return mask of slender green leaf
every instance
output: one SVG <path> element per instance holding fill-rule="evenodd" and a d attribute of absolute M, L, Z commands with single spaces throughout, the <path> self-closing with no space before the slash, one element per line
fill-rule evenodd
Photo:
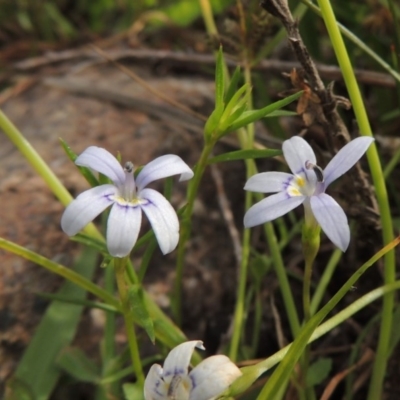
<path fill-rule="evenodd" d="M 14 376 L 18 382 L 22 382 L 33 393 L 36 400 L 47 400 L 54 388 L 60 376 L 60 371 L 56 366 L 56 359 L 61 350 L 71 342 L 75 335 L 76 331 L 83 307 L 68 304 L 55 301 L 49 306 L 19 364 Z M 75 265 L 76 271 L 88 279 L 92 278 L 97 262 L 97 253 L 91 249 L 86 249 L 77 261 Z M 62 287 L 58 293 L 64 296 L 72 297 L 83 300 L 86 296 L 86 291 L 71 282 L 66 282 Z M 18 400 L 30 399 L 30 397 L 21 397 Z"/>
<path fill-rule="evenodd" d="M 252 159 L 261 158 L 265 158 L 278 156 L 282 154 L 282 150 L 270 149 L 264 149 L 260 150 L 256 149 L 252 149 L 248 150 L 240 150 L 222 154 L 209 159 L 208 163 L 211 164 L 221 162 L 239 160 Z"/>
<path fill-rule="evenodd" d="M 297 99 L 304 93 L 300 91 L 284 99 L 278 101 L 259 110 L 248 111 L 245 116 L 243 116 L 234 122 L 224 133 L 225 134 L 238 129 L 256 121 L 289 104 Z"/>
<path fill-rule="evenodd" d="M 37 292 L 36 294 L 40 297 L 54 301 L 58 301 L 70 304 L 78 305 L 90 308 L 95 308 L 116 313 L 121 313 L 116 308 L 108 304 L 92 301 L 79 299 L 61 295 L 60 294 L 44 293 Z"/>
<path fill-rule="evenodd" d="M 224 111 L 223 105 L 221 105 L 213 111 L 206 122 L 204 129 L 204 132 L 206 143 L 210 137 L 211 138 L 213 134 L 217 129 L 219 125 L 221 117 Z"/>
<path fill-rule="evenodd" d="M 80 243 L 86 246 L 94 249 L 101 253 L 104 256 L 110 258 L 105 242 L 92 237 L 92 236 L 88 235 L 84 233 L 78 233 L 78 234 L 70 238 L 73 241 L 75 241 Z"/>
<path fill-rule="evenodd" d="M 294 341 L 283 360 L 271 376 L 267 383 L 264 387 L 258 398 L 260 399 L 273 398 L 273 394 L 276 393 L 282 383 L 288 379 L 305 348 L 313 332 L 328 314 L 351 289 L 355 282 L 359 279 L 362 274 L 389 251 L 400 243 L 400 236 L 378 252 L 359 268 L 347 281 L 323 308 L 313 316 L 301 330 L 297 337 Z"/>
<path fill-rule="evenodd" d="M 217 54 L 216 64 L 215 79 L 215 107 L 216 109 L 222 106 L 224 106 L 224 64 L 222 48 L 221 45 Z"/>
<path fill-rule="evenodd" d="M 246 96 L 246 92 L 249 87 L 250 86 L 246 83 L 238 89 L 229 102 L 226 106 L 223 113 L 221 117 L 221 122 L 220 126 L 222 126 L 232 113 L 232 111 L 238 107 L 241 107 L 242 104 L 247 102 L 248 98 L 248 96 Z"/>
<path fill-rule="evenodd" d="M 98 180 L 89 168 L 77 166 L 77 167 L 81 173 L 87 181 L 92 187 L 98 186 L 99 185 L 99 181 Z M 70 160 L 74 163 L 78 156 L 63 139 L 59 138 L 60 142 L 63 149 Z"/>
<path fill-rule="evenodd" d="M 68 347 L 63 349 L 57 359 L 57 365 L 68 374 L 76 379 L 81 382 L 86 382 L 95 384 L 99 383 L 101 378 L 99 369 L 95 362 L 94 362 L 87 357 L 82 350 L 74 347 Z"/>
<path fill-rule="evenodd" d="M 228 104 L 237 90 L 239 82 L 242 77 L 242 74 L 239 66 L 235 69 L 234 73 L 231 78 L 230 83 L 225 95 L 225 104 Z"/>
<path fill-rule="evenodd" d="M 223 132 L 239 118 L 242 116 L 245 111 L 247 107 L 247 99 L 241 99 L 244 100 L 240 106 L 238 103 L 238 106 L 236 110 L 230 115 L 222 121 L 221 122 L 218 128 L 218 130 Z"/>
<path fill-rule="evenodd" d="M 131 285 L 128 290 L 128 298 L 131 309 L 135 317 L 146 331 L 151 341 L 155 344 L 155 336 L 154 325 L 152 319 L 151 319 L 145 303 L 143 289 L 139 284 L 137 285 Z"/>

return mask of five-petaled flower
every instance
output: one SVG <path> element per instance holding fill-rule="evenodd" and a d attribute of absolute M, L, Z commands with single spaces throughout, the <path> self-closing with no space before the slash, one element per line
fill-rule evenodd
<path fill-rule="evenodd" d="M 306 223 L 311 223 L 316 220 L 330 240 L 343 252 L 347 249 L 350 239 L 350 232 L 346 216 L 342 208 L 332 197 L 325 193 L 328 186 L 335 180 L 346 172 L 358 161 L 368 148 L 374 139 L 369 137 L 360 137 L 353 140 L 343 147 L 333 158 L 323 171 L 316 163 L 316 156 L 308 143 L 300 137 L 294 137 L 284 142 L 282 147 L 284 156 L 293 174 L 278 172 L 268 172 L 256 174 L 247 181 L 244 190 L 266 193 L 277 193 L 266 198 L 251 207 L 244 216 L 244 227 L 249 228 L 275 219 L 287 213 L 302 203 L 305 208 Z"/>
<path fill-rule="evenodd" d="M 90 168 L 108 177 L 114 183 L 101 185 L 85 191 L 69 204 L 62 217 L 61 224 L 62 228 L 68 235 L 72 236 L 76 234 L 108 207 L 112 205 L 107 224 L 107 246 L 110 254 L 115 257 L 123 257 L 129 254 L 137 240 L 141 224 L 143 210 L 150 222 L 162 252 L 166 254 L 172 251 L 176 248 L 179 238 L 179 222 L 175 211 L 165 197 L 155 190 L 146 187 L 149 183 L 162 178 L 180 174 L 180 181 L 187 180 L 193 177 L 193 172 L 181 158 L 175 155 L 165 155 L 157 158 L 142 168 L 135 180 L 132 162 L 127 162 L 123 168 L 114 156 L 106 150 L 95 146 L 90 146 L 74 161 L 77 165 Z"/>
<path fill-rule="evenodd" d="M 188 341 L 177 346 L 171 350 L 164 362 L 164 368 L 155 363 L 150 369 L 145 381 L 144 388 L 144 394 L 145 400 L 211 400 L 215 399 L 231 385 L 242 374 L 238 367 L 227 357 L 223 355 L 217 355 L 209 357 L 204 360 L 189 372 L 188 371 L 191 357 L 195 347 L 204 350 L 202 341 Z"/>

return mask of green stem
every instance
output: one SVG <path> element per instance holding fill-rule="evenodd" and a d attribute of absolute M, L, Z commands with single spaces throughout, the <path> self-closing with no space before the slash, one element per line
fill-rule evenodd
<path fill-rule="evenodd" d="M 291 331 L 293 338 L 296 338 L 298 333 L 300 330 L 300 324 L 298 314 L 285 267 L 277 240 L 272 222 L 269 222 L 264 225 L 264 229 L 273 262 L 274 268 L 278 278 L 280 291 L 281 291 Z M 258 200 L 261 196 L 257 195 Z"/>
<path fill-rule="evenodd" d="M 343 253 L 340 249 L 335 249 L 330 258 L 325 268 L 322 276 L 318 283 L 317 287 L 312 298 L 310 308 L 311 315 L 315 314 L 317 310 L 326 291 L 326 289 L 330 281 L 338 263 L 342 257 Z"/>
<path fill-rule="evenodd" d="M 336 21 L 334 13 L 329 0 L 318 0 L 323 18 L 325 22 L 330 38 L 339 62 L 361 134 L 368 136 L 373 136 L 363 101 L 345 45 Z M 369 400 L 374 400 L 382 397 L 382 388 L 389 354 L 388 353 L 392 324 L 394 300 L 394 293 L 390 292 L 384 297 L 383 302 L 382 319 L 381 323 L 379 341 L 371 379 L 368 397 Z M 370 167 L 380 211 L 384 245 L 388 244 L 393 238 L 393 230 L 390 207 L 384 178 L 376 146 L 372 144 L 367 152 L 367 156 Z M 396 273 L 394 252 L 390 251 L 385 255 L 384 262 L 384 280 L 385 284 L 390 284 L 394 282 Z"/>
<path fill-rule="evenodd" d="M 393 250 L 400 242 L 400 236 L 379 251 L 359 268 L 352 275 L 346 282 L 329 301 L 318 313 L 311 317 L 308 323 L 304 325 L 296 338 L 287 354 L 278 367 L 273 373 L 257 399 L 266 399 L 273 398 L 273 394 L 288 377 L 292 373 L 295 366 L 312 336 L 317 328 L 326 317 L 347 293 L 351 288 L 360 278 L 365 272 L 388 252 Z"/>
<path fill-rule="evenodd" d="M 78 286 L 93 294 L 97 297 L 101 299 L 106 303 L 114 307 L 119 311 L 121 311 L 120 303 L 109 293 L 93 283 L 81 275 L 72 270 L 50 260 L 36 253 L 14 243 L 0 237 L 0 248 L 4 249 L 33 262 L 34 263 L 41 266 L 50 271 L 74 283 Z"/>
<path fill-rule="evenodd" d="M 243 324 L 245 320 L 245 304 L 247 281 L 250 250 L 250 229 L 245 229 L 243 235 L 241 261 L 239 268 L 238 283 L 235 308 L 233 320 L 233 330 L 229 351 L 229 358 L 234 361 L 237 359 L 241 336 L 243 332 Z M 249 149 L 253 147 L 254 129 L 254 124 L 249 124 L 246 130 L 240 129 L 238 133 L 239 141 L 242 149 Z M 249 64 L 246 59 L 244 73 L 245 83 L 248 84 L 247 92 L 248 98 L 248 106 L 250 110 L 252 109 L 251 84 L 251 70 Z M 246 160 L 246 175 L 249 179 L 256 171 L 254 160 Z M 249 209 L 252 204 L 252 192 L 246 192 L 245 197 L 245 210 Z"/>
<path fill-rule="evenodd" d="M 130 306 L 126 280 L 125 279 L 125 275 L 127 263 L 127 257 L 122 258 L 114 258 L 114 264 L 117 284 L 122 306 L 122 310 L 124 317 L 127 336 L 129 345 L 133 368 L 135 372 L 138 384 L 142 387 L 144 384 L 144 376 L 142 368 L 139 350 L 135 331 L 133 315 Z"/>
<path fill-rule="evenodd" d="M 400 289 L 400 281 L 396 281 L 388 285 L 382 286 L 371 291 L 355 301 L 350 305 L 325 322 L 318 326 L 313 333 L 308 341 L 308 345 L 313 342 L 339 325 L 370 304 L 374 301 L 386 295 L 386 294 Z M 262 372 L 269 370 L 281 361 L 285 356 L 292 345 L 291 343 L 259 364 L 262 368 Z"/>
<path fill-rule="evenodd" d="M 336 22 L 339 31 L 358 47 L 371 57 L 374 60 L 385 70 L 397 81 L 400 82 L 400 74 L 391 67 L 391 65 L 384 60 L 368 46 L 349 30 L 338 22 Z M 311 10 L 317 14 L 317 15 L 322 16 L 321 9 L 315 5 L 309 0 L 301 0 L 301 2 L 308 6 Z"/>
<path fill-rule="evenodd" d="M 182 285 L 185 251 L 187 242 L 190 237 L 191 231 L 191 220 L 195 201 L 200 183 L 207 165 L 210 154 L 214 146 L 215 142 L 210 142 L 205 144 L 198 163 L 195 169 L 194 177 L 189 182 L 188 187 L 186 207 L 182 218 L 179 244 L 177 257 L 176 276 L 174 286 L 174 295 L 172 301 L 172 309 L 178 325 L 180 325 L 181 317 Z"/>

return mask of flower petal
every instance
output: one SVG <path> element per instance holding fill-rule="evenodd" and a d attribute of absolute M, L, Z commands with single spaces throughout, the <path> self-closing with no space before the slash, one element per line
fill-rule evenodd
<path fill-rule="evenodd" d="M 188 372 L 188 369 L 193 352 L 195 348 L 198 348 L 204 350 L 203 342 L 195 340 L 196 341 L 191 341 L 185 342 L 177 346 L 170 351 L 164 363 L 164 368 L 163 377 L 166 382 L 170 383 L 175 375 L 186 376 Z"/>
<path fill-rule="evenodd" d="M 194 174 L 192 170 L 189 167 L 179 156 L 175 155 L 169 154 L 157 158 L 143 167 L 136 179 L 136 184 L 139 191 L 141 190 L 151 182 L 162 178 L 169 177 L 174 175 L 181 174 L 180 181 L 188 180 L 192 178 Z"/>
<path fill-rule="evenodd" d="M 114 156 L 106 150 L 102 148 L 94 146 L 89 146 L 75 161 L 76 165 L 85 167 L 90 168 L 94 170 L 103 174 L 112 180 L 115 184 L 123 184 L 125 181 L 125 174 L 123 168 Z"/>
<path fill-rule="evenodd" d="M 163 254 L 169 253 L 175 249 L 179 240 L 179 221 L 175 211 L 171 205 L 163 195 L 152 189 L 147 188 L 138 193 L 138 197 L 142 200 L 147 200 L 147 202 L 141 202 L 141 207 L 149 220 L 160 247 Z"/>
<path fill-rule="evenodd" d="M 374 140 L 373 138 L 369 137 L 358 137 L 347 144 L 336 154 L 328 164 L 324 171 L 325 184 L 325 188 L 327 188 L 329 184 L 348 171 L 352 167 L 356 164 L 356 163 L 363 155 Z"/>
<path fill-rule="evenodd" d="M 308 161 L 316 165 L 316 158 L 314 152 L 309 144 L 302 138 L 298 136 L 294 136 L 288 140 L 284 141 L 282 147 L 284 157 L 294 175 L 306 170 L 305 169 L 305 162 Z"/>
<path fill-rule="evenodd" d="M 163 400 L 167 399 L 168 393 L 168 385 L 165 384 L 162 378 L 163 370 L 161 366 L 157 364 L 153 364 L 148 373 L 145 380 L 144 387 L 144 396 L 145 400 Z"/>
<path fill-rule="evenodd" d="M 122 204 L 115 202 L 109 214 L 107 225 L 107 247 L 110 254 L 114 257 L 125 257 L 130 253 L 137 240 L 141 225 L 142 215 L 142 211 L 139 204 L 133 205 L 129 203 L 125 204 Z"/>
<path fill-rule="evenodd" d="M 190 372 L 189 377 L 192 384 L 192 389 L 190 395 L 190 400 L 212 400 L 214 399 L 225 390 L 242 374 L 238 367 L 227 357 L 223 355 L 216 355 L 205 359 Z"/>
<path fill-rule="evenodd" d="M 350 231 L 346 215 L 340 205 L 330 196 L 324 193 L 317 196 L 311 196 L 310 201 L 312 211 L 317 221 L 329 239 L 342 251 L 346 251 L 350 241 Z"/>
<path fill-rule="evenodd" d="M 82 193 L 68 205 L 61 219 L 61 226 L 64 232 L 71 236 L 75 235 L 109 206 L 113 203 L 111 197 L 117 193 L 117 188 L 111 184 L 107 184 L 92 188 Z"/>
<path fill-rule="evenodd" d="M 303 203 L 306 197 L 304 196 L 297 196 L 291 197 L 285 192 L 280 192 L 264 199 L 251 207 L 246 213 L 244 219 L 244 226 L 247 228 L 253 227 L 275 219 L 287 213 L 299 205 Z"/>
<path fill-rule="evenodd" d="M 293 178 L 293 175 L 291 174 L 280 172 L 265 172 L 263 173 L 259 173 L 251 177 L 246 183 L 244 187 L 244 190 L 255 192 L 266 193 L 270 193 L 283 191 L 289 183 Z"/>

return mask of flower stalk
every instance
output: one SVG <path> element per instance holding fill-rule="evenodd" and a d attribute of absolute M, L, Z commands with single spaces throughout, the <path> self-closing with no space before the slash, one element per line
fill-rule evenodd
<path fill-rule="evenodd" d="M 318 0 L 322 16 L 326 25 L 330 39 L 338 60 L 354 111 L 361 135 L 372 136 L 372 132 L 367 114 L 350 59 L 336 20 L 335 15 L 329 0 Z M 393 317 L 394 297 L 394 292 L 388 292 L 383 298 L 382 321 L 380 327 L 380 336 L 369 389 L 368 400 L 374 400 L 382 397 L 382 388 L 389 354 L 388 354 Z M 394 237 L 390 206 L 387 193 L 384 176 L 376 146 L 372 145 L 367 153 L 367 156 L 370 168 L 380 212 L 384 245 L 390 243 Z M 384 258 L 384 280 L 385 284 L 392 284 L 395 280 L 396 272 L 394 251 L 389 251 Z"/>
<path fill-rule="evenodd" d="M 181 323 L 182 303 L 182 285 L 184 261 L 186 245 L 191 233 L 191 220 L 193 212 L 194 203 L 197 196 L 199 186 L 208 163 L 209 157 L 217 140 L 211 140 L 206 143 L 203 149 L 199 160 L 194 170 L 194 177 L 189 181 L 187 193 L 187 201 L 185 210 L 181 222 L 180 236 L 179 241 L 177 254 L 176 275 L 174 286 L 172 302 L 172 309 L 176 321 L 179 326 Z"/>
<path fill-rule="evenodd" d="M 127 257 L 122 258 L 114 258 L 114 265 L 118 290 L 120 297 L 125 324 L 126 332 L 128 340 L 131 358 L 134 371 L 136 375 L 137 381 L 140 386 L 143 386 L 144 382 L 144 376 L 142 368 L 139 350 L 135 331 L 133 315 L 129 301 L 129 299 L 125 274 L 127 263 Z"/>

